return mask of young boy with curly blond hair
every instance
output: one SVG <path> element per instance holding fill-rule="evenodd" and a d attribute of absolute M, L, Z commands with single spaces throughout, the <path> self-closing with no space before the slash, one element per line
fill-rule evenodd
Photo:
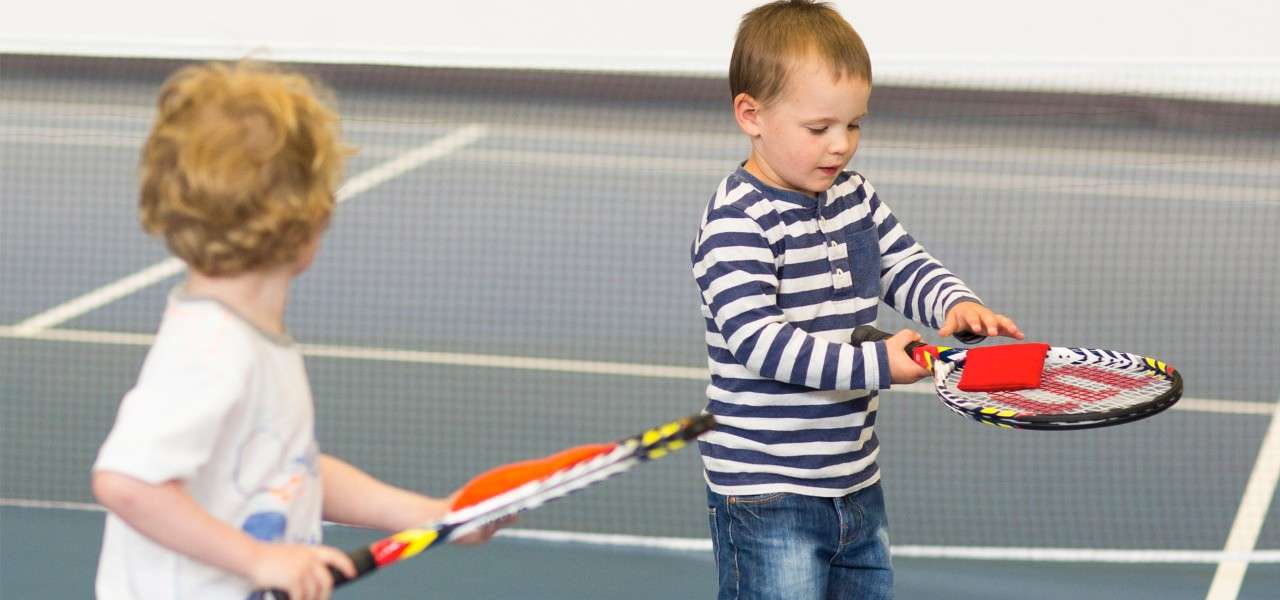
<path fill-rule="evenodd" d="M 181 69 L 166 82 L 159 97 L 158 114 L 142 153 L 141 224 L 190 267 L 186 281 L 174 289 L 135 387 L 126 395 L 94 465 L 93 490 L 108 513 L 96 584 L 99 599 L 220 598 L 242 600 L 265 588 L 282 589 L 295 600 L 327 598 L 333 582 L 328 567 L 354 576 L 354 566 L 344 553 L 321 545 L 321 519 L 396 531 L 443 515 L 448 501 L 392 487 L 317 449 L 312 401 L 301 353 L 283 327 L 290 282 L 311 265 L 335 205 L 334 195 L 346 150 L 340 142 L 337 117 L 306 78 L 250 62 L 233 65 L 212 64 Z M 465 541 L 478 543 L 492 535 L 492 526 Z"/>
<path fill-rule="evenodd" d="M 879 599 L 893 595 L 887 523 L 877 461 L 879 444 L 875 431 L 879 389 L 915 381 L 927 374 L 903 350 L 920 335 L 906 328 L 886 341 L 850 343 L 853 328 L 875 322 L 880 301 L 922 324 L 975 341 L 989 334 L 1023 338 L 1013 321 L 986 308 L 974 293 L 909 235 L 863 175 L 844 169 L 857 149 L 871 90 L 871 64 L 865 47 L 855 30 L 829 5 L 803 0 L 783 0 L 752 9 L 742 20 L 731 59 L 730 81 L 735 119 L 752 144 L 748 160 L 722 181 L 707 208 L 691 250 L 694 277 L 700 288 L 711 376 L 707 409 L 720 424 L 700 441 L 721 599 Z"/>

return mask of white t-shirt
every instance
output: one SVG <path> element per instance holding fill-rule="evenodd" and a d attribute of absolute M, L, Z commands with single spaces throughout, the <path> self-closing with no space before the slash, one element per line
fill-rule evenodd
<path fill-rule="evenodd" d="M 93 470 L 118 472 L 152 484 L 181 480 L 192 497 L 216 518 L 264 540 L 314 544 L 321 542 L 321 493 L 312 399 L 301 354 L 291 339 L 260 331 L 215 300 L 186 296 L 177 288 L 171 295 L 154 344 L 146 358 L 136 385 L 122 400 L 114 426 L 100 450 Z M 245 599 L 254 592 L 247 580 L 188 558 L 151 541 L 110 513 L 106 522 L 96 584 L 98 599 Z"/>

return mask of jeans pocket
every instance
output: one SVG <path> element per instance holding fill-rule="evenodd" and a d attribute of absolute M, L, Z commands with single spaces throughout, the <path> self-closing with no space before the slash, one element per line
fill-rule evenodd
<path fill-rule="evenodd" d="M 727 501 L 731 504 L 754 506 L 760 506 L 775 503 L 788 495 L 784 492 L 775 492 L 775 493 L 748 495 L 729 496 Z"/>
<path fill-rule="evenodd" d="M 767 516 L 784 505 L 784 500 L 788 497 L 787 493 L 778 492 L 765 494 L 733 496 L 727 497 L 728 514 L 731 520 L 750 528 L 757 527 L 768 521 L 773 521 Z"/>

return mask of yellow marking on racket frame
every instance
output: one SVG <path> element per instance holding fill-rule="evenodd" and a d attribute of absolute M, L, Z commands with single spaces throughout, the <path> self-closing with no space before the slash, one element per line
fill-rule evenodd
<path fill-rule="evenodd" d="M 641 439 L 643 445 L 650 445 L 661 439 L 661 433 L 656 429 L 651 429 L 644 433 Z"/>
<path fill-rule="evenodd" d="M 1017 410 L 1007 409 L 1002 409 L 995 407 L 984 407 L 979 410 L 982 414 L 1005 418 L 1006 417 L 1012 417 L 1018 414 Z"/>
<path fill-rule="evenodd" d="M 400 558 L 405 558 L 413 556 L 419 553 L 432 544 L 438 538 L 438 532 L 434 530 L 416 529 L 411 529 L 399 533 L 393 536 L 393 539 L 406 544 L 405 548 L 400 554 Z"/>
<path fill-rule="evenodd" d="M 677 433 L 681 428 L 681 422 L 675 421 L 664 425 L 658 428 L 648 430 L 643 434 L 642 439 L 643 445 L 650 445 L 655 443 L 665 437 L 669 437 Z"/>
<path fill-rule="evenodd" d="M 1008 429 L 1014 429 L 1011 425 L 997 421 L 987 420 L 989 419 L 978 418 L 977 421 L 985 425 L 999 428 Z"/>
<path fill-rule="evenodd" d="M 1149 367 L 1161 373 L 1168 374 L 1168 366 L 1165 362 L 1145 357 L 1143 359 Z"/>

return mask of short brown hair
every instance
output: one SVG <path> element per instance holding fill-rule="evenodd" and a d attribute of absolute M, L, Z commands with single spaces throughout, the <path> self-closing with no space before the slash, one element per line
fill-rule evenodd
<path fill-rule="evenodd" d="M 181 68 L 166 81 L 159 96 L 157 116 L 142 151 L 140 209 L 143 229 L 163 238 L 171 251 L 193 269 L 206 275 L 222 276 L 290 262 L 327 225 L 335 203 L 334 194 L 348 149 L 340 143 L 337 114 L 319 98 L 329 93 L 301 75 L 283 72 L 267 64 L 247 61 L 229 65 L 217 63 Z"/>
<path fill-rule="evenodd" d="M 754 8 L 744 16 L 739 27 L 731 59 L 729 76 L 732 98 L 745 92 L 766 105 L 778 97 L 785 88 L 789 69 L 797 59 L 815 55 L 831 67 L 837 79 L 850 76 L 871 83 L 872 75 L 869 55 L 862 40 L 849 23 L 829 3 L 806 0 L 780 0 Z"/>

